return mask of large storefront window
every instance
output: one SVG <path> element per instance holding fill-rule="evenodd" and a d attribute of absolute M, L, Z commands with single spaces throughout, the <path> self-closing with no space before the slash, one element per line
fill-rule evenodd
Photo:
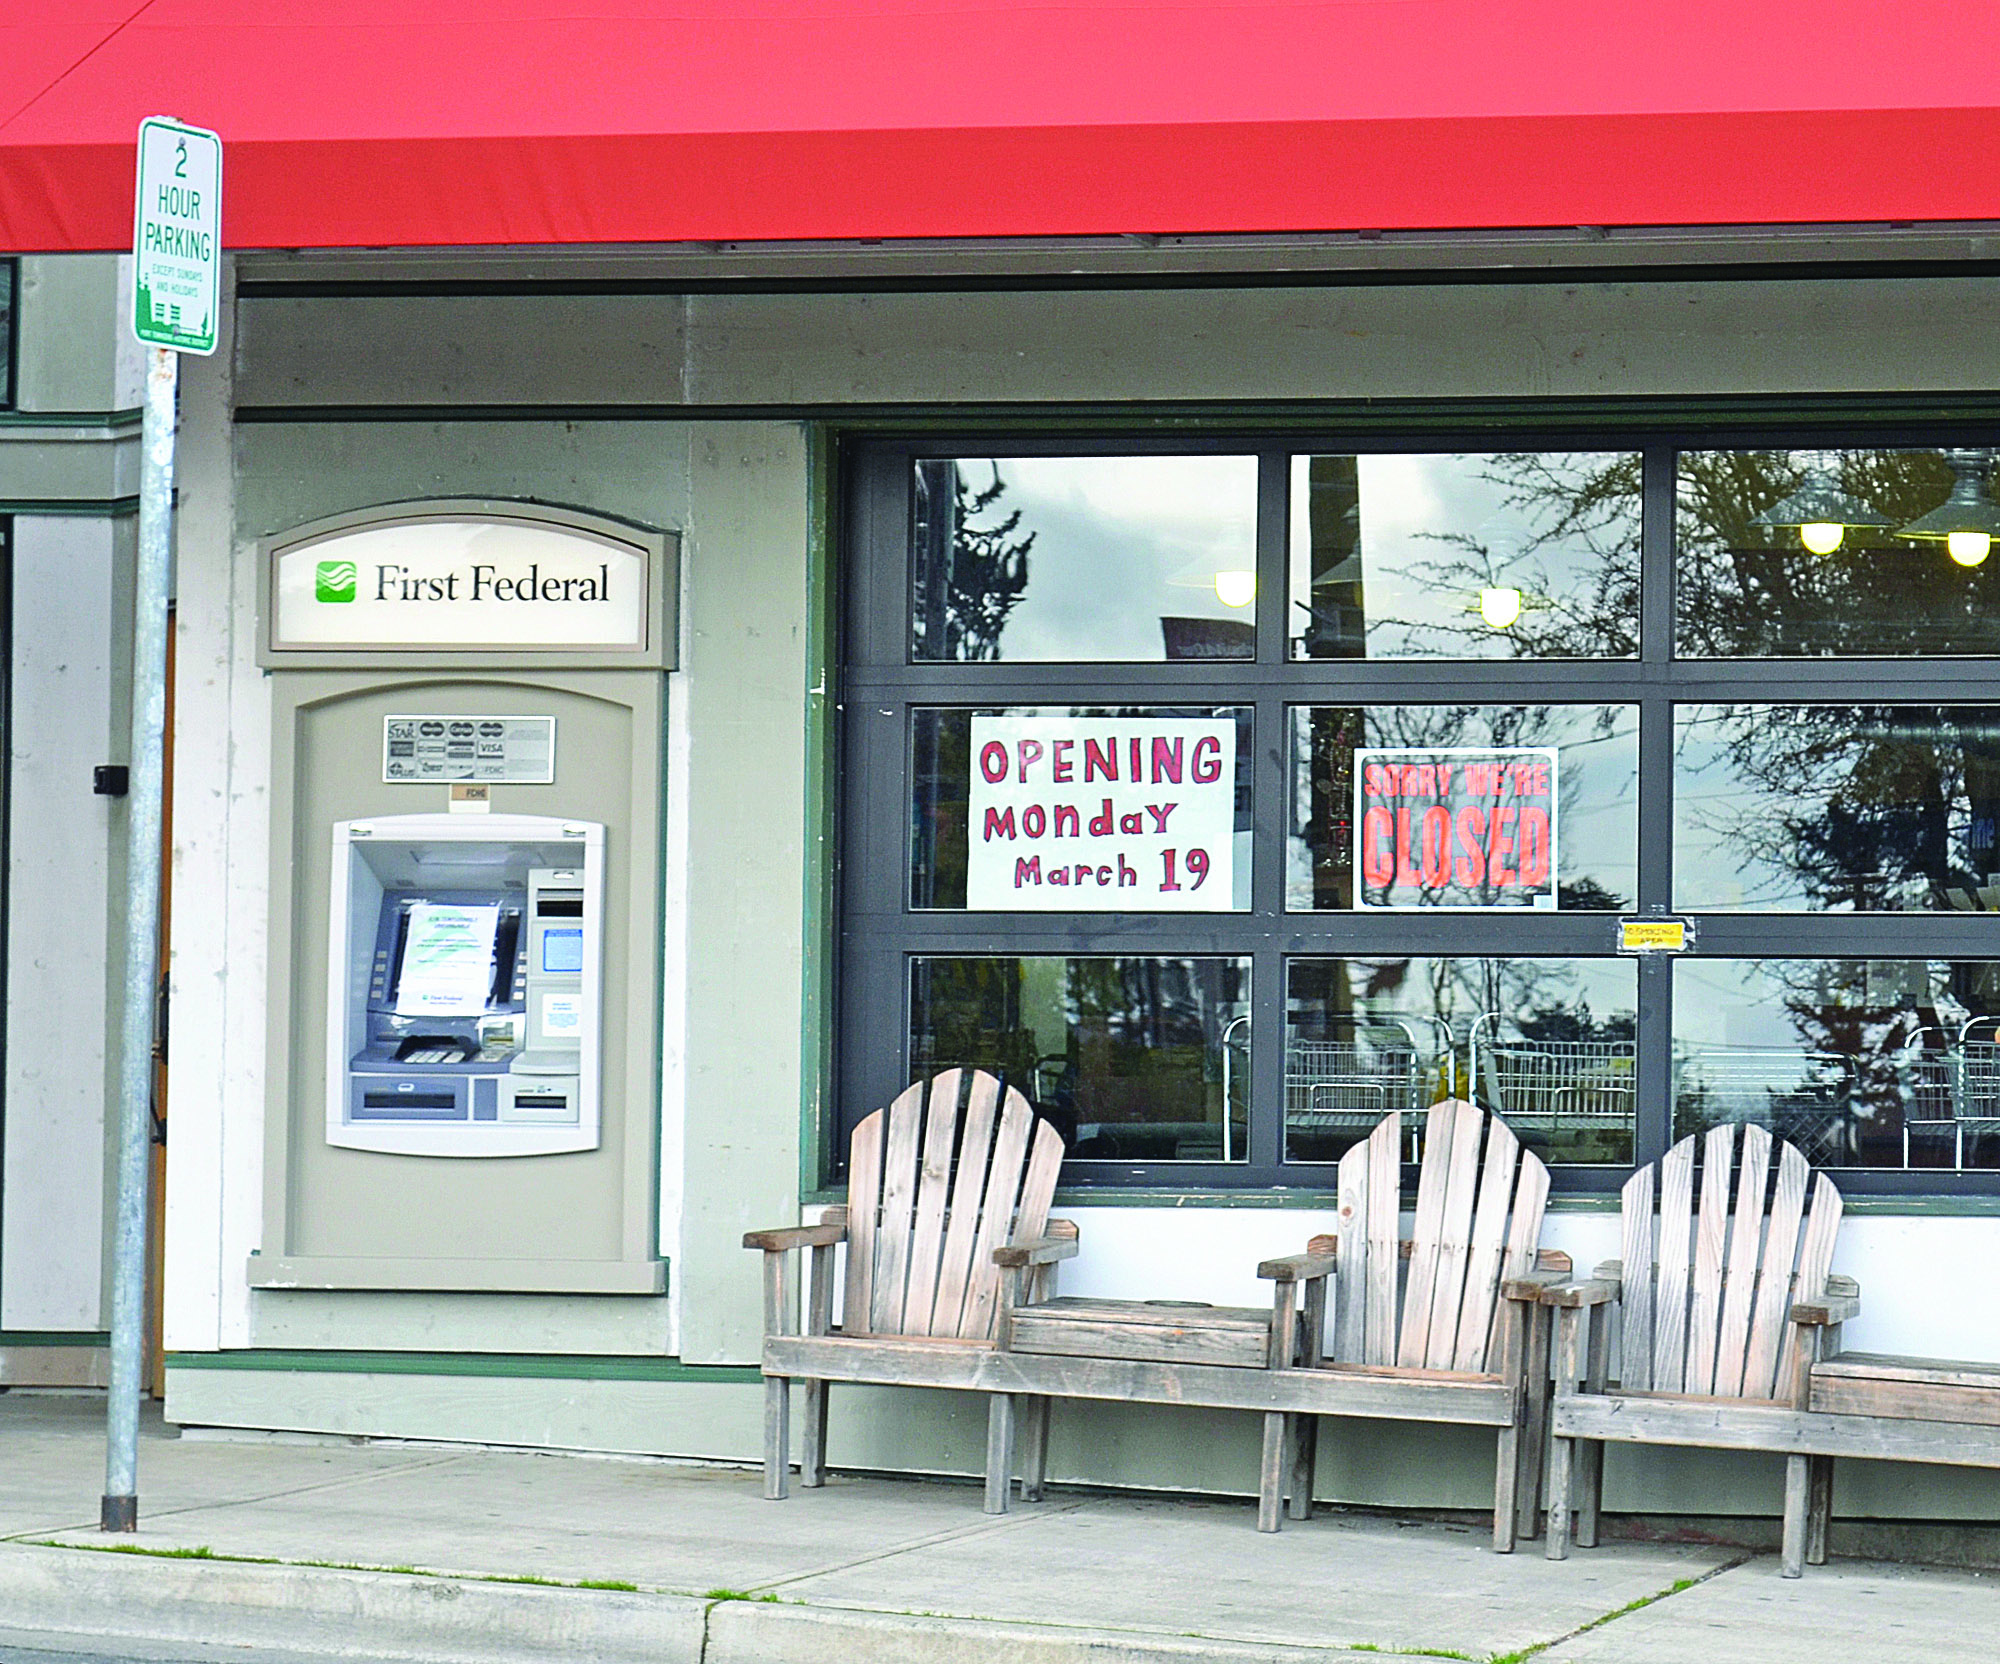
<path fill-rule="evenodd" d="M 1934 444 L 1734 447 L 1662 433 L 1635 443 L 1359 444 L 1330 436 L 1110 447 L 871 440 L 852 452 L 847 493 L 837 1134 L 916 1077 L 956 1064 L 998 1071 L 1065 1135 L 1070 1184 L 1325 1190 L 1329 1165 L 1384 1114 L 1466 1095 L 1504 1115 L 1568 1190 L 1607 1191 L 1681 1135 L 1729 1119 L 1769 1125 L 1861 1193 L 2000 1188 L 2000 697 L 2000 562 L 1990 452 L 1952 434 Z M 1627 958 L 1622 921 L 1689 916 L 1686 952 Z"/>

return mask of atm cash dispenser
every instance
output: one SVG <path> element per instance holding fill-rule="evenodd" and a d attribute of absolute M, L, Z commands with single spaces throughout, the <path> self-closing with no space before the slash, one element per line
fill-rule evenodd
<path fill-rule="evenodd" d="M 335 826 L 330 917 L 346 924 L 331 934 L 327 1140 L 338 1147 L 444 1158 L 518 1156 L 594 1149 L 598 1141 L 603 826 L 525 815 L 461 816 L 414 814 L 340 822 Z"/>

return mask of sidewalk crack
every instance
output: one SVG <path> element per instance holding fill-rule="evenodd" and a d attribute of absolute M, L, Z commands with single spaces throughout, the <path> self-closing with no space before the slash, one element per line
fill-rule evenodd
<path fill-rule="evenodd" d="M 916 1538 L 853 1558 L 752 1585 L 755 1590 L 776 1589 L 834 1574 L 944 1543 L 1020 1528 L 1077 1511 L 1086 1505 L 1082 1499 L 1072 1503 L 1046 1505 L 1035 1515 L 1013 1514 Z"/>
<path fill-rule="evenodd" d="M 466 1456 L 453 1454 L 426 1461 L 412 1462 L 364 1474 L 352 1475 L 250 1495 L 211 1500 L 146 1510 L 146 1519 L 166 1519 L 206 1510 L 226 1510 L 285 1498 L 326 1492 L 439 1467 L 467 1460 Z M 0 1537 L 0 1541 L 16 1542 L 35 1537 L 100 1529 L 98 1521 L 89 1520 L 73 1524 L 34 1527 Z"/>
<path fill-rule="evenodd" d="M 1741 1567 L 1758 1556 L 1753 1552 L 1745 1552 L 1695 1576 L 1679 1579 L 1665 1588 L 1633 1600 L 1618 1608 L 1588 1620 L 1563 1634 L 1504 1654 L 1492 1655 L 1487 1664 L 1521 1664 L 1584 1634 L 1594 1631 L 1630 1614 L 1669 1599 Z"/>

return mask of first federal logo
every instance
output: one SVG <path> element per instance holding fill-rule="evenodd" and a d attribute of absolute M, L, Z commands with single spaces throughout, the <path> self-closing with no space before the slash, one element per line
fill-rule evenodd
<path fill-rule="evenodd" d="M 322 603 L 351 603 L 356 599 L 357 565 L 352 560 L 329 560 L 318 562 L 315 569 L 315 600 Z"/>

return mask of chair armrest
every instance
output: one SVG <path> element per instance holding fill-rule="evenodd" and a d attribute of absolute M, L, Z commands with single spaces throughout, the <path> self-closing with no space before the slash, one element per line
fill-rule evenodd
<path fill-rule="evenodd" d="M 1803 1327 L 1831 1327 L 1852 1319 L 1858 1315 L 1860 1303 L 1857 1296 L 1830 1293 L 1815 1301 L 1794 1303 L 1790 1313 L 1790 1322 Z"/>
<path fill-rule="evenodd" d="M 1259 1278 L 1280 1282 L 1304 1282 L 1326 1277 L 1334 1272 L 1337 1253 L 1330 1251 L 1323 1253 L 1307 1253 L 1278 1258 L 1261 1262 L 1256 1269 Z"/>
<path fill-rule="evenodd" d="M 747 1232 L 742 1239 L 743 1248 L 768 1252 L 783 1251 L 805 1247 L 829 1246 L 846 1240 L 847 1226 L 844 1218 L 837 1221 L 829 1221 L 816 1225 Z"/>
<path fill-rule="evenodd" d="M 1079 1241 L 1075 1235 L 1051 1235 L 1024 1242 L 1006 1244 L 993 1250 L 993 1262 L 1001 1268 L 1018 1268 L 1050 1264 L 1076 1256 L 1079 1251 Z"/>
<path fill-rule="evenodd" d="M 1608 1304 L 1617 1298 L 1622 1285 L 1615 1279 L 1593 1278 L 1543 1285 L 1538 1296 L 1542 1304 L 1561 1309 L 1585 1308 Z"/>

